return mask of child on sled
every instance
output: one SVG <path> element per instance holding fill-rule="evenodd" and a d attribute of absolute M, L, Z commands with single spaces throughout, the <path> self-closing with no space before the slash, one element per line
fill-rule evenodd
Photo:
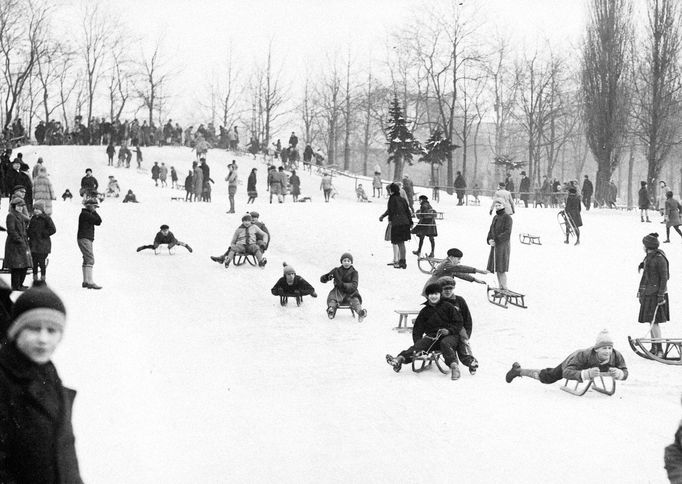
<path fill-rule="evenodd" d="M 476 273 L 483 274 L 489 274 L 488 270 L 481 270 L 468 266 L 463 265 L 460 263 L 463 256 L 463 252 L 456 248 L 452 248 L 447 251 L 447 255 L 446 259 L 439 263 L 432 272 L 424 287 L 436 282 L 442 277 L 447 276 L 456 277 L 470 282 L 474 282 L 485 285 L 485 281 L 477 279 L 471 275 Z M 425 296 L 424 291 L 421 295 Z"/>
<path fill-rule="evenodd" d="M 411 362 L 416 354 L 437 350 L 441 351 L 446 364 L 451 370 L 451 380 L 457 380 L 461 376 L 457 361 L 456 349 L 460 341 L 469 339 L 463 325 L 463 318 L 460 312 L 449 302 L 442 298 L 442 289 L 440 284 L 434 283 L 427 286 L 425 290 L 427 300 L 415 320 L 412 333 L 413 345 L 401 352 L 394 358 L 391 354 L 386 355 L 386 361 L 397 372 L 401 371 L 402 364 Z"/>
<path fill-rule="evenodd" d="M 353 256 L 349 253 L 343 253 L 340 258 L 341 266 L 335 268 L 320 277 L 320 282 L 325 283 L 333 280 L 334 286 L 327 297 L 327 314 L 330 319 L 334 319 L 338 305 L 347 303 L 358 316 L 358 321 L 362 322 L 367 314 L 367 310 L 362 308 L 362 299 L 358 289 L 359 274 L 353 266 Z"/>
<path fill-rule="evenodd" d="M 169 230 L 169 226 L 165 224 L 160 226 L 160 230 L 155 236 L 153 244 L 149 245 L 144 245 L 137 248 L 137 252 L 147 249 L 153 249 L 156 251 L 161 244 L 167 244 L 169 251 L 175 246 L 177 245 L 185 247 L 190 253 L 194 250 L 187 244 L 183 242 L 177 240 L 173 233 Z"/>
<path fill-rule="evenodd" d="M 284 261 L 283 276 L 275 284 L 271 290 L 272 294 L 280 297 L 280 302 L 282 306 L 286 306 L 288 297 L 292 297 L 296 298 L 297 305 L 301 304 L 303 296 L 309 295 L 316 299 L 317 294 L 312 286 L 304 279 L 296 274 L 295 269 Z"/>
<path fill-rule="evenodd" d="M 506 373 L 506 380 L 508 384 L 517 377 L 522 376 L 533 378 L 544 384 L 551 384 L 564 378 L 581 382 L 588 381 L 597 377 L 602 373 L 609 373 L 614 380 L 625 380 L 628 376 L 628 371 L 622 354 L 613 348 L 613 341 L 606 329 L 602 330 L 598 335 L 594 346 L 573 352 L 562 362 L 554 368 L 546 368 L 541 370 L 533 369 L 523 369 L 518 362 L 513 363 L 512 368 Z"/>

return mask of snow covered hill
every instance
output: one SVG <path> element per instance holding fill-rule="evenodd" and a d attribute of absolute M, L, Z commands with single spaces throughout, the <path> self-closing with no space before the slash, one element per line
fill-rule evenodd
<path fill-rule="evenodd" d="M 300 172 L 303 196 L 312 196 L 312 203 L 269 204 L 265 187 L 266 170 L 262 161 L 214 150 L 207 156 L 214 184 L 212 204 L 170 201 L 185 192 L 155 187 L 149 173 L 107 167 L 104 147 L 33 146 L 20 149 L 31 166 L 42 155 L 58 196 L 68 187 L 76 194 L 85 169 L 90 166 L 102 186 L 114 174 L 124 192 L 132 187 L 141 204 L 124 204 L 108 198 L 99 209 L 104 224 L 96 230 L 94 276 L 102 291 L 81 289 L 81 260 L 75 238 L 80 202 L 54 202 L 56 230 L 47 281 L 64 299 L 69 313 L 65 338 L 55 357 L 64 383 L 79 391 L 74 410 L 74 425 L 83 478 L 92 483 L 361 482 L 579 482 L 664 483 L 663 449 L 672 439 L 680 417 L 681 368 L 642 360 L 629 350 L 626 336 L 642 336 L 647 328 L 637 324 L 637 266 L 643 257 L 641 237 L 650 231 L 665 232 L 660 223 L 642 224 L 634 212 L 594 210 L 585 213 L 581 246 L 565 245 L 556 221 L 556 209 L 519 209 L 514 218 L 509 287 L 526 295 L 527 309 L 495 307 L 486 301 L 485 286 L 458 281 L 456 292 L 467 299 L 474 318 L 473 349 L 481 364 L 478 374 L 454 382 L 434 369 L 415 375 L 408 366 L 396 375 L 384 361 L 385 353 L 395 354 L 411 344 L 411 335 L 392 331 L 398 320 L 394 309 L 418 309 L 423 300 L 419 295 L 427 276 L 419 271 L 411 253 L 406 271 L 388 267 L 393 255 L 378 217 L 385 209 L 385 199 L 356 203 L 353 178 L 334 177 L 339 196 L 324 204 L 318 176 Z M 554 366 L 575 349 L 590 346 L 602 328 L 608 328 L 629 365 L 630 376 L 611 398 L 591 391 L 581 399 L 524 377 L 508 385 L 503 378 L 514 360 L 531 369 Z M 442 257 L 450 246 L 462 249 L 465 265 L 486 268 L 489 199 L 480 206 L 456 207 L 456 198 L 444 194 L 436 208 L 446 213 L 439 223 L 436 255 Z M 224 251 L 245 210 L 258 210 L 273 236 L 264 270 L 246 265 L 225 269 L 208 258 Z M 331 322 L 324 313 L 330 284 L 320 284 L 319 276 L 338 264 L 344 251 L 352 252 L 368 317 L 361 325 L 343 310 Z M 283 260 L 315 286 L 320 297 L 283 308 L 269 290 L 282 273 Z M 664 245 L 672 272 L 669 288 L 673 321 L 663 326 L 664 335 L 681 337 L 682 285 L 682 241 L 673 233 L 673 243 Z M 195 250 L 191 254 L 179 247 L 174 255 L 135 252 L 136 246 L 150 243 L 162 222 Z M 186 148 L 146 148 L 144 167 L 158 160 L 176 168 L 182 184 L 195 155 Z M 237 161 L 242 182 L 237 193 L 237 214 L 227 214 L 227 163 Z M 246 207 L 246 177 L 257 166 L 259 198 Z M 517 234 L 526 232 L 541 236 L 542 246 L 521 246 Z"/>

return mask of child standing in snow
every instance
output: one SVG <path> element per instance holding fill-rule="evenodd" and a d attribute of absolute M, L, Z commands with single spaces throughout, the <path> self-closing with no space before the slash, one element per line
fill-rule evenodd
<path fill-rule="evenodd" d="M 294 268 L 284 262 L 283 275 L 275 284 L 271 290 L 272 294 L 280 297 L 280 302 L 282 306 L 286 306 L 288 297 L 295 297 L 298 305 L 300 305 L 303 296 L 309 295 L 316 299 L 317 295 L 314 289 L 307 281 L 297 274 Z"/>
<path fill-rule="evenodd" d="M 322 283 L 333 281 L 334 287 L 330 292 L 327 299 L 327 314 L 330 319 L 334 318 L 339 305 L 344 304 L 348 304 L 358 316 L 358 321 L 362 322 L 367 314 L 367 310 L 362 308 L 362 298 L 358 290 L 359 275 L 353 266 L 353 256 L 349 253 L 343 253 L 340 258 L 341 266 L 335 268 L 320 277 Z"/>
<path fill-rule="evenodd" d="M 185 185 L 186 196 L 185 201 L 187 201 L 191 202 L 193 197 L 194 186 L 193 171 L 189 169 L 188 175 L 185 180 L 184 187 Z"/>
<path fill-rule="evenodd" d="M 187 244 L 183 242 L 177 240 L 173 233 L 169 230 L 169 226 L 165 224 L 160 226 L 160 231 L 155 235 L 154 241 L 152 245 L 144 245 L 137 248 L 137 252 L 147 249 L 152 249 L 156 250 L 161 244 L 167 244 L 169 251 L 175 246 L 177 245 L 185 247 L 190 253 L 194 250 Z"/>
<path fill-rule="evenodd" d="M 56 228 L 50 216 L 45 213 L 45 201 L 39 200 L 34 203 L 34 212 L 28 226 L 27 232 L 33 265 L 33 278 L 34 282 L 39 279 L 38 274 L 40 269 L 40 279 L 45 280 L 46 272 L 46 260 L 51 250 L 51 241 L 50 237 L 56 232 Z"/>
<path fill-rule="evenodd" d="M 523 369 L 518 362 L 513 363 L 512 367 L 506 375 L 507 383 L 520 376 L 530 377 L 539 381 L 544 384 L 551 384 L 564 378 L 583 382 L 598 377 L 600 373 L 607 372 L 616 380 L 625 380 L 629 374 L 622 354 L 613 348 L 613 341 L 606 329 L 602 330 L 598 335 L 594 346 L 586 349 L 578 350 L 569 355 L 564 361 L 554 368 L 546 368 L 541 370 L 533 369 Z"/>

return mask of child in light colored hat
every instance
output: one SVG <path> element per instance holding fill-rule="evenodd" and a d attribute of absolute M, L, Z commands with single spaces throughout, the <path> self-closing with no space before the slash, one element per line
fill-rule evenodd
<path fill-rule="evenodd" d="M 353 266 L 353 258 L 352 254 L 348 252 L 344 252 L 340 258 L 341 266 L 334 268 L 320 277 L 320 282 L 325 283 L 333 280 L 334 286 L 329 293 L 327 300 L 327 314 L 330 319 L 334 319 L 338 305 L 349 305 L 354 313 L 358 315 L 358 321 L 362 322 L 367 314 L 367 310 L 362 308 L 362 298 L 358 290 L 359 273 Z"/>
<path fill-rule="evenodd" d="M 597 336 L 594 346 L 573 352 L 562 362 L 554 368 L 546 368 L 541 370 L 531 369 L 523 369 L 516 361 L 506 375 L 506 381 L 509 383 L 517 377 L 522 376 L 533 378 L 545 384 L 551 384 L 564 378 L 569 380 L 588 381 L 597 377 L 602 373 L 607 373 L 615 380 L 625 380 L 629 374 L 622 354 L 613 348 L 613 340 L 605 328 Z"/>
<path fill-rule="evenodd" d="M 309 295 L 314 298 L 318 297 L 315 290 L 305 279 L 297 275 L 295 269 L 284 261 L 283 266 L 283 275 L 275 284 L 271 290 L 272 294 L 280 297 L 280 302 L 282 306 L 286 306 L 288 301 L 288 297 L 296 297 L 297 306 L 301 304 L 303 296 Z"/>

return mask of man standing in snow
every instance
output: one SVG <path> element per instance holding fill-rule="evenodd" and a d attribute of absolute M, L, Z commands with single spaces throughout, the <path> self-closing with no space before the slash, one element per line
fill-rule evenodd
<path fill-rule="evenodd" d="M 102 287 L 93 282 L 93 274 L 94 258 L 93 247 L 95 226 L 101 225 L 102 219 L 96 211 L 98 204 L 96 199 L 91 198 L 84 200 L 84 206 L 79 217 L 77 237 L 78 245 L 83 257 L 82 272 L 83 270 L 83 279 L 82 288 L 93 289 L 100 290 Z"/>

